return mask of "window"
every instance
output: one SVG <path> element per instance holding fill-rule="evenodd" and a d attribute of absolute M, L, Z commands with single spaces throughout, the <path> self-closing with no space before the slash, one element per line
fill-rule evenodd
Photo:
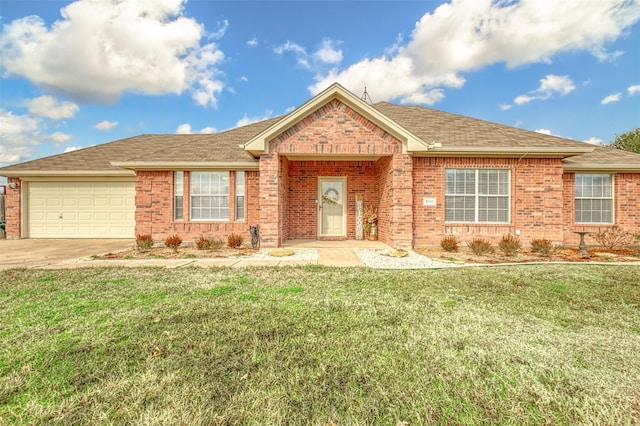
<path fill-rule="evenodd" d="M 445 221 L 450 222 L 499 223 L 508 223 L 510 219 L 510 170 L 482 169 L 478 170 L 472 169 L 446 169 L 445 174 Z"/>
<path fill-rule="evenodd" d="M 239 221 L 245 220 L 245 175 L 244 171 L 236 171 L 235 174 L 235 219 Z"/>
<path fill-rule="evenodd" d="M 184 184 L 183 177 L 184 173 L 181 171 L 175 171 L 174 174 L 174 220 L 183 220 L 183 188 Z"/>
<path fill-rule="evenodd" d="M 578 223 L 613 223 L 613 191 L 612 187 L 613 180 L 611 174 L 575 174 L 575 221 Z"/>
<path fill-rule="evenodd" d="M 190 175 L 190 188 L 191 214 L 190 216 L 192 220 L 229 220 L 229 172 L 192 172 Z"/>

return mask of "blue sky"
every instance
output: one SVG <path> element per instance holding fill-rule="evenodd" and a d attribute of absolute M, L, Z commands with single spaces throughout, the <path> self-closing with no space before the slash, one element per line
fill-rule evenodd
<path fill-rule="evenodd" d="M 609 143 L 616 135 L 640 126 L 640 0 L 560 0 L 340 1 L 90 0 L 67 1 L 45 0 L 0 0 L 2 64 L 0 102 L 0 167 L 144 133 L 184 133 L 215 132 L 286 113 L 335 81 L 361 96 L 365 82 L 372 101 L 415 104 L 591 143 Z"/>

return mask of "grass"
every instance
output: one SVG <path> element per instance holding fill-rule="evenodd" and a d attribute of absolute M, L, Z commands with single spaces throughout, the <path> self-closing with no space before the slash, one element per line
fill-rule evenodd
<path fill-rule="evenodd" d="M 637 266 L 546 265 L 534 266 L 414 271 L 382 271 L 317 267 L 233 269 L 98 268 L 57 271 L 16 269 L 1 272 L 0 290 L 0 424 L 377 424 L 640 424 L 640 296 Z"/>

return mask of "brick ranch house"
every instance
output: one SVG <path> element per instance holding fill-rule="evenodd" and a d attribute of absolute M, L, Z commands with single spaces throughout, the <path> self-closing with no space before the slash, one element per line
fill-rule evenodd
<path fill-rule="evenodd" d="M 356 239 L 356 196 L 378 211 L 378 238 L 392 247 L 437 246 L 443 237 L 451 234 L 466 242 L 477 236 L 496 241 L 506 234 L 517 234 L 525 243 L 534 238 L 547 238 L 562 244 L 577 244 L 576 231 L 599 231 L 615 225 L 634 233 L 640 232 L 640 155 L 546 135 L 416 106 L 401 106 L 383 102 L 370 105 L 336 83 L 287 115 L 211 135 L 143 135 L 2 168 L 0 174 L 9 178 L 6 202 L 6 229 L 8 238 L 133 238 L 137 234 L 150 234 L 158 242 L 175 233 L 189 242 L 201 236 L 225 238 L 235 232 L 249 240 L 249 225 L 260 225 L 262 247 L 275 247 L 294 239 Z"/>

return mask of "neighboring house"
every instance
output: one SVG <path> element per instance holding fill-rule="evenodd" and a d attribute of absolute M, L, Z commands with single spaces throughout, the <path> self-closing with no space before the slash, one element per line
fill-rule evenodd
<path fill-rule="evenodd" d="M 263 247 L 275 247 L 294 239 L 354 239 L 356 235 L 356 196 L 363 196 L 365 205 L 378 209 L 378 239 L 394 247 L 437 246 L 445 235 L 456 235 L 463 243 L 477 236 L 496 241 L 506 234 L 518 234 L 525 243 L 534 238 L 546 238 L 561 244 L 574 244 L 579 238 L 573 231 L 598 231 L 616 225 L 630 232 L 640 233 L 640 155 L 536 133 L 417 106 L 400 106 L 382 102 L 371 106 L 336 83 L 287 115 L 212 135 L 143 135 L 3 168 L 0 174 L 9 178 L 6 203 L 7 234 L 9 238 L 133 238 L 137 234 L 150 234 L 158 242 L 175 233 L 188 242 L 202 235 L 223 238 L 238 232 L 248 240 L 250 225 L 259 225 Z"/>

